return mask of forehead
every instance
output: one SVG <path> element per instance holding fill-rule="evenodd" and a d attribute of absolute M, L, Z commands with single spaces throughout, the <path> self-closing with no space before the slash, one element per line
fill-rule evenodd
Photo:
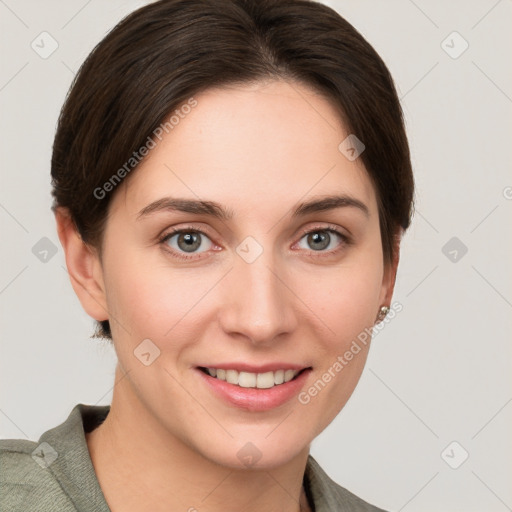
<path fill-rule="evenodd" d="M 327 99 L 302 84 L 277 81 L 210 89 L 194 97 L 197 105 L 174 120 L 179 120 L 168 133 L 163 133 L 161 141 L 155 138 L 156 146 L 122 186 L 125 192 L 114 196 L 112 210 L 122 208 L 132 217 L 148 203 L 166 195 L 214 200 L 241 214 L 253 211 L 266 212 L 270 215 L 309 197 L 337 193 L 349 194 L 366 203 L 371 211 L 376 208 L 374 189 L 360 159 L 349 161 L 339 149 L 339 145 L 349 134 L 344 127 L 338 113 Z"/>

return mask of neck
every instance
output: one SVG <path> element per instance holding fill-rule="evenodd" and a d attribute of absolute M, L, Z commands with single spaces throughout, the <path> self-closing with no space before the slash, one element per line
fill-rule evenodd
<path fill-rule="evenodd" d="M 163 427 L 136 397 L 127 378 L 123 379 L 118 365 L 111 408 L 106 420 L 86 437 L 91 458 L 99 483 L 111 512 L 156 512 L 172 510 L 218 512 L 228 510 L 241 510 L 245 512 L 268 511 L 296 512 L 309 510 L 302 485 L 309 447 L 284 465 L 270 469 L 255 470 L 226 467 L 207 459 Z"/>

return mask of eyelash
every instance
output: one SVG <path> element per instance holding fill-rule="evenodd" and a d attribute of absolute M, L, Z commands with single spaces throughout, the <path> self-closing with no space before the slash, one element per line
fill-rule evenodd
<path fill-rule="evenodd" d="M 182 228 L 173 228 L 159 239 L 159 244 L 165 245 L 167 241 L 171 238 L 176 234 L 187 233 L 193 232 L 194 233 L 198 233 L 206 237 L 210 238 L 206 232 L 196 227 L 189 226 Z M 196 254 L 191 256 L 187 256 L 182 253 L 178 253 L 170 248 L 166 248 L 173 256 L 179 259 L 186 260 L 194 260 L 199 258 L 200 256 Z"/>
<path fill-rule="evenodd" d="M 326 226 L 320 226 L 312 228 L 301 233 L 299 241 L 307 235 L 318 232 L 324 232 L 333 233 L 338 236 L 341 240 L 339 247 L 337 249 L 328 251 L 310 251 L 312 257 L 319 258 L 328 257 L 338 253 L 345 246 L 351 245 L 352 241 L 348 236 L 342 233 L 334 225 L 328 225 Z M 192 233 L 198 233 L 208 238 L 210 238 L 207 233 L 199 228 L 190 226 L 187 226 L 183 228 L 173 228 L 168 232 L 161 236 L 158 240 L 159 244 L 165 245 L 168 240 L 177 234 L 194 232 Z M 182 253 L 178 253 L 172 249 L 166 248 L 176 258 L 184 260 L 195 260 L 201 257 L 201 256 L 197 254 L 193 256 L 187 256 Z"/>

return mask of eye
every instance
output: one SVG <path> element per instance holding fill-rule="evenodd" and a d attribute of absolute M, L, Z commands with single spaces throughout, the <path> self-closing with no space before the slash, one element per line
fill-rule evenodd
<path fill-rule="evenodd" d="M 167 245 L 178 258 L 189 259 L 194 257 L 192 255 L 208 251 L 212 248 L 213 243 L 204 232 L 196 228 L 193 229 L 187 228 L 181 229 L 174 229 L 169 233 L 165 234 L 160 240 L 160 243 Z M 186 255 L 190 253 L 190 257 Z"/>
<path fill-rule="evenodd" d="M 306 231 L 298 242 L 299 248 L 310 250 L 315 252 L 334 253 L 344 245 L 349 243 L 348 237 L 332 227 L 319 227 Z"/>
<path fill-rule="evenodd" d="M 195 227 L 185 227 L 183 228 L 174 228 L 160 238 L 159 243 L 165 246 L 166 251 L 171 252 L 172 256 L 179 259 L 188 260 L 200 258 L 200 255 L 210 250 L 222 250 L 215 245 L 205 232 Z M 295 245 L 301 249 L 305 249 L 315 256 L 321 257 L 333 255 L 351 243 L 349 237 L 340 232 L 335 226 L 322 226 L 305 231 L 299 241 Z"/>

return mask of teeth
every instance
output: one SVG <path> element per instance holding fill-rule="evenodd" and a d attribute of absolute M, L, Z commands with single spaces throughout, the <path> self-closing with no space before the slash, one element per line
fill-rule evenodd
<path fill-rule="evenodd" d="M 284 381 L 285 371 L 283 370 L 279 370 L 275 372 L 274 373 L 274 383 L 277 385 L 282 384 Z"/>
<path fill-rule="evenodd" d="M 226 370 L 226 382 L 231 383 L 229 384 L 234 384 L 238 385 L 239 381 L 239 372 L 235 370 Z"/>
<path fill-rule="evenodd" d="M 253 373 L 244 372 L 240 372 L 238 376 L 238 381 L 237 383 L 240 387 L 253 388 L 257 386 L 257 375 Z M 235 372 L 237 371 L 231 370 Z"/>
<path fill-rule="evenodd" d="M 299 372 L 299 370 L 284 369 L 262 373 L 238 372 L 237 370 L 227 369 L 229 370 L 212 368 L 208 367 L 207 370 L 210 376 L 215 377 L 220 380 L 223 380 L 231 384 L 246 388 L 250 388 L 267 389 L 291 381 Z"/>
<path fill-rule="evenodd" d="M 270 371 L 269 372 L 261 373 L 257 374 L 256 385 L 257 388 L 264 389 L 273 387 L 275 385 L 274 376 L 274 372 Z"/>
<path fill-rule="evenodd" d="M 293 370 L 286 370 L 284 374 L 284 381 L 287 382 L 293 379 L 296 374 L 297 373 Z"/>

